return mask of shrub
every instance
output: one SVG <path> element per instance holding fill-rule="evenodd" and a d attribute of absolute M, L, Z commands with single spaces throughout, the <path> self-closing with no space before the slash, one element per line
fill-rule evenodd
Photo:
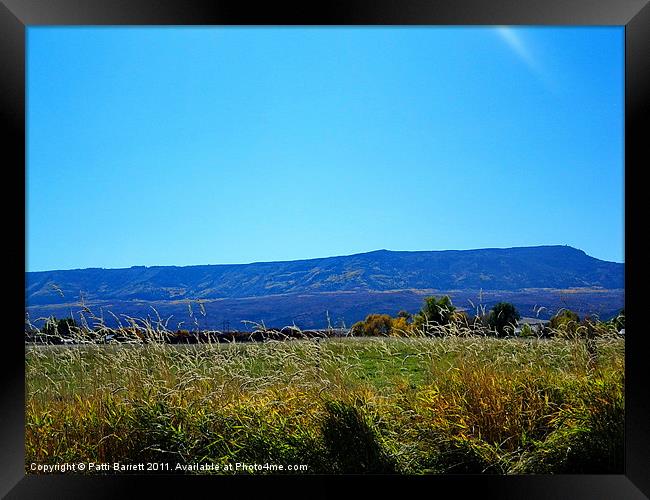
<path fill-rule="evenodd" d="M 352 335 L 357 336 L 386 336 L 390 335 L 392 328 L 392 318 L 386 314 L 369 314 L 364 321 L 355 323 L 352 327 Z"/>
<path fill-rule="evenodd" d="M 405 317 L 393 318 L 386 314 L 369 314 L 365 320 L 354 324 L 351 331 L 353 336 L 405 336 L 410 334 L 411 327 Z"/>
<path fill-rule="evenodd" d="M 562 337 L 573 337 L 577 335 L 577 333 L 580 321 L 578 314 L 568 309 L 562 309 L 550 319 L 549 327 L 555 335 Z"/>
<path fill-rule="evenodd" d="M 497 333 L 498 336 L 508 335 L 513 333 L 518 320 L 521 318 L 515 307 L 511 303 L 503 302 L 498 302 L 491 310 L 488 317 L 488 326 Z"/>
<path fill-rule="evenodd" d="M 424 303 L 421 311 L 416 314 L 413 324 L 417 329 L 429 334 L 435 333 L 439 331 L 439 327 L 449 324 L 452 320 L 456 308 L 452 304 L 451 300 L 449 296 L 444 296 L 438 299 L 434 296 L 424 298 Z"/>
<path fill-rule="evenodd" d="M 53 315 L 52 317 L 48 318 L 42 329 L 42 334 L 66 337 L 72 337 L 75 329 L 78 329 L 76 322 L 73 318 L 56 319 Z"/>
<path fill-rule="evenodd" d="M 522 327 L 520 332 L 520 336 L 526 338 L 533 337 L 534 335 L 532 328 L 529 323 L 525 323 Z"/>

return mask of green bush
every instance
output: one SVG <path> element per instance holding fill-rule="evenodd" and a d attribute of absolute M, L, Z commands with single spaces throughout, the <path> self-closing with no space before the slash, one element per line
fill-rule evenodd
<path fill-rule="evenodd" d="M 513 333 L 518 320 L 521 318 L 516 308 L 512 304 L 505 302 L 498 302 L 491 310 L 488 317 L 488 326 L 497 333 L 498 336 L 505 336 Z"/>
<path fill-rule="evenodd" d="M 531 326 L 527 323 L 525 323 L 522 327 L 520 332 L 520 336 L 525 338 L 529 338 L 534 336 L 534 334 Z"/>
<path fill-rule="evenodd" d="M 449 296 L 444 296 L 438 299 L 435 296 L 425 297 L 421 311 L 417 313 L 414 319 L 413 324 L 416 329 L 428 334 L 435 334 L 439 332 L 441 326 L 448 325 L 453 320 L 455 309 Z"/>

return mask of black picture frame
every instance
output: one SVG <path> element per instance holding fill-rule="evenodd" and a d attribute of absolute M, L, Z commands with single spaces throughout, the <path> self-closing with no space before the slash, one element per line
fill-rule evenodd
<path fill-rule="evenodd" d="M 640 226 L 640 173 L 649 162 L 647 131 L 650 127 L 650 7 L 647 0 L 490 0 L 401 1 L 371 0 L 324 1 L 300 4 L 261 2 L 257 6 L 244 1 L 157 0 L 0 0 L 0 95 L 4 128 L 4 174 L 5 183 L 4 212 L 14 223 L 4 246 L 19 265 L 4 264 L 9 276 L 10 324 L 5 328 L 0 398 L 0 495 L 10 498 L 104 498 L 148 496 L 178 497 L 187 494 L 189 484 L 207 487 L 211 495 L 247 494 L 252 487 L 265 496 L 316 496 L 339 495 L 355 481 L 365 496 L 369 491 L 393 494 L 420 494 L 418 488 L 438 497 L 443 487 L 450 495 L 483 498 L 587 498 L 592 499 L 647 498 L 650 492 L 650 406 L 646 382 L 650 370 L 643 347 L 641 320 L 643 308 L 639 294 L 643 278 L 638 233 Z M 24 316 L 25 252 L 19 253 L 25 240 L 25 221 L 12 214 L 25 205 L 25 28 L 40 25 L 378 25 L 616 25 L 625 27 L 625 263 L 627 339 L 626 364 L 625 473 L 620 475 L 497 476 L 451 475 L 422 477 L 364 476 L 227 477 L 30 475 L 24 474 L 24 342 L 20 333 Z"/>

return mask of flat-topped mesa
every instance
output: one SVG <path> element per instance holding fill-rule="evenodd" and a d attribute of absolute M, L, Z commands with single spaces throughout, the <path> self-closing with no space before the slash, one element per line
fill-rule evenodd
<path fill-rule="evenodd" d="M 586 288 L 620 289 L 624 287 L 624 264 L 599 260 L 578 249 L 562 245 L 548 246 L 432 251 L 391 251 L 385 249 L 359 254 L 291 261 L 261 262 L 246 264 L 179 266 L 138 266 L 122 269 L 85 269 L 33 272 L 26 273 L 26 299 L 28 305 L 76 303 L 82 298 L 87 301 L 108 300 L 164 300 L 169 301 L 273 296 L 280 294 L 314 294 L 326 292 L 407 290 L 412 289 L 467 290 L 518 290 L 532 288 L 553 288 L 557 289 Z"/>

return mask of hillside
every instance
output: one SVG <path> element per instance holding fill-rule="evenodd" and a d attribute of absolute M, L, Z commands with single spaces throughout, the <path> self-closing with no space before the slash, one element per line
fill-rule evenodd
<path fill-rule="evenodd" d="M 155 316 L 154 309 L 163 318 L 173 316 L 172 326 L 183 321 L 186 325 L 200 320 L 200 327 L 217 328 L 227 321 L 236 329 L 246 320 L 281 326 L 293 323 L 309 328 L 326 326 L 328 316 L 332 322 L 350 324 L 373 312 L 397 313 L 400 309 L 416 312 L 427 294 L 449 294 L 459 308 L 471 309 L 480 302 L 489 307 L 499 300 L 511 301 L 528 316 L 537 305 L 546 307 L 540 315 L 547 316 L 561 307 L 569 307 L 583 314 L 609 315 L 624 306 L 624 265 L 595 259 L 576 249 L 564 246 L 545 246 L 502 249 L 451 251 L 397 252 L 383 250 L 356 255 L 284 262 L 176 267 L 157 266 L 122 269 L 88 269 L 26 273 L 26 301 L 31 319 L 52 315 L 60 317 L 79 312 L 81 300 L 96 313 L 100 309 L 135 317 Z M 206 315 L 191 310 L 188 303 L 201 300 Z"/>
<path fill-rule="evenodd" d="M 342 291 L 379 291 L 413 289 L 478 290 L 518 290 L 528 288 L 573 288 L 582 287 L 623 288 L 624 265 L 596 259 L 575 248 L 564 246 L 546 246 L 488 250 L 399 252 L 383 250 L 348 256 L 294 261 L 257 263 L 237 265 L 211 265 L 180 267 L 167 266 L 135 267 L 124 269 L 92 269 L 36 272 L 26 273 L 26 298 L 29 305 L 64 303 L 79 300 L 82 292 L 85 300 L 165 300 L 257 297 L 278 294 L 297 294 Z"/>

